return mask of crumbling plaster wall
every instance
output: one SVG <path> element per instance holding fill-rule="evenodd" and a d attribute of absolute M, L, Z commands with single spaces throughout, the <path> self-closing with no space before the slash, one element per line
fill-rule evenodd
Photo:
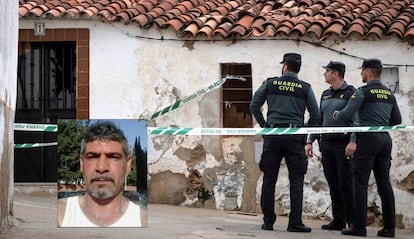
<path fill-rule="evenodd" d="M 14 120 L 16 97 L 16 87 L 17 83 L 16 79 L 17 71 L 17 48 L 18 18 L 17 14 L 18 6 L 18 2 L 13 0 L 4 0 L 0 2 L 0 233 L 13 220 L 10 220 L 13 213 L 12 199 L 13 195 L 13 166 Z"/>
<path fill-rule="evenodd" d="M 201 203 L 196 198 L 187 196 L 181 205 L 187 205 L 240 210 L 260 213 L 260 193 L 262 176 L 254 160 L 255 154 L 253 146 L 255 142 L 260 142 L 262 137 L 245 136 L 241 137 L 201 136 L 178 136 L 185 139 L 186 143 L 180 145 L 190 151 L 202 146 L 206 155 L 205 159 L 200 160 L 195 166 L 200 173 L 202 182 L 212 191 L 212 197 L 205 202 Z M 397 222 L 399 227 L 414 228 L 412 208 L 414 204 L 413 185 L 414 164 L 412 155 L 414 150 L 404 145 L 414 140 L 413 132 L 391 132 L 394 141 L 393 160 L 391 172 L 397 207 Z M 216 108 L 219 103 L 220 95 L 216 92 L 212 92 L 183 107 L 175 112 L 171 112 L 159 119 L 152 122 L 152 126 L 212 127 L 221 127 L 221 120 L 220 109 Z M 318 156 L 309 159 L 308 171 L 305 177 L 304 196 L 304 216 L 318 218 L 332 218 L 329 191 Z M 321 67 L 332 59 L 344 61 L 347 65 L 346 80 L 357 87 L 362 85 L 358 68 L 363 60 L 357 59 L 349 60 L 350 57 L 333 55 L 319 50 L 319 57 L 313 62 L 304 62 L 300 76 L 311 83 L 314 88 L 317 98 L 328 86 L 322 79 L 323 71 Z M 412 68 L 400 67 L 400 92 L 396 94 L 403 116 L 403 124 L 412 125 L 412 117 L 413 111 L 408 105 L 414 98 L 409 92 L 413 88 L 408 75 L 414 73 Z M 282 164 L 276 192 L 276 209 L 279 214 L 288 214 L 290 209 L 289 192 L 289 184 L 286 165 Z M 189 165 L 181 163 L 187 158 L 191 158 L 190 154 L 176 158 L 177 154 L 173 153 L 174 157 L 154 157 L 149 166 L 151 175 L 155 175 L 165 167 L 165 162 L 169 162 L 168 169 L 175 168 L 175 171 L 181 171 Z M 375 179 L 371 176 L 369 188 L 369 212 L 368 219 L 369 223 L 380 224 L 381 220 L 380 210 L 381 204 L 375 185 Z M 389 57 L 386 52 L 374 55 L 362 49 L 360 55 L 367 58 L 376 57 L 383 59 L 384 63 L 400 62 L 397 56 Z M 257 73 L 258 78 L 253 72 L 254 88 L 258 87 L 264 78 L 261 73 Z M 153 141 L 167 142 L 163 137 L 170 138 L 174 136 L 149 136 Z M 360 49 L 349 44 L 345 46 L 333 45 L 337 49 Z M 302 48 L 295 49 L 293 47 L 283 52 L 292 51 L 303 52 Z M 201 87 L 195 88 L 177 99 L 190 94 Z M 275 72 L 280 72 L 280 66 L 275 65 Z M 235 206 L 231 207 L 231 200 L 235 200 Z M 409 47 L 409 53 L 413 56 L 413 50 Z M 251 60 L 254 70 L 257 65 Z M 189 176 L 189 172 L 184 171 L 184 175 Z M 359 48 L 367 49 L 368 45 Z M 224 61 L 216 60 L 217 64 Z M 169 151 L 176 152 L 170 147 Z M 261 70 L 259 65 L 257 72 Z M 171 92 L 166 88 L 165 92 Z M 154 149 L 156 153 L 160 149 Z M 240 60 L 236 62 L 247 62 Z M 175 92 L 184 93 L 179 90 Z"/>

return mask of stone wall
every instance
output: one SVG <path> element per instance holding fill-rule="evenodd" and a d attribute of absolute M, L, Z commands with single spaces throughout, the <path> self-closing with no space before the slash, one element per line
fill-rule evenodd
<path fill-rule="evenodd" d="M 13 173 L 13 152 L 14 134 L 13 130 L 16 97 L 17 53 L 18 16 L 18 1 L 10 0 L 4 0 L 0 2 L 0 233 L 9 222 L 9 216 L 13 213 L 12 209 Z"/>

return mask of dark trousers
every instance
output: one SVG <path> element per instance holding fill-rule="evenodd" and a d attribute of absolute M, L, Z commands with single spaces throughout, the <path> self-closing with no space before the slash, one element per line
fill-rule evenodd
<path fill-rule="evenodd" d="M 382 203 L 383 223 L 385 228 L 395 228 L 395 201 L 392 186 L 390 181 L 389 172 L 391 164 L 391 155 L 392 143 L 391 138 L 388 133 L 362 133 L 364 134 L 359 134 L 358 139 L 357 149 L 354 155 L 353 165 L 352 170 L 354 178 L 354 209 L 355 207 L 353 222 L 355 227 L 366 227 L 367 223 L 367 193 L 369 178 L 372 169 L 376 180 L 378 192 Z"/>
<path fill-rule="evenodd" d="M 304 175 L 307 170 L 307 161 L 304 149 L 304 136 L 300 135 L 285 135 L 283 136 L 273 135 L 271 136 L 264 136 L 264 140 L 263 151 L 259 165 L 260 169 L 264 173 L 261 196 L 261 206 L 264 216 L 264 223 L 268 225 L 273 225 L 276 220 L 276 215 L 274 210 L 275 196 L 275 187 L 277 180 L 280 166 L 283 156 L 288 167 L 290 186 L 290 206 L 291 210 L 289 216 L 289 225 L 302 225 L 302 219 L 303 187 Z"/>
<path fill-rule="evenodd" d="M 336 140 L 333 138 L 325 141 L 323 137 L 320 143 L 320 148 L 322 155 L 322 162 L 324 174 L 329 186 L 332 205 L 332 210 L 333 220 L 338 223 L 345 225 L 346 222 L 352 222 L 353 210 L 353 180 L 351 172 L 351 161 L 345 157 L 345 148 L 349 141 L 348 139 L 340 138 L 340 137 Z"/>

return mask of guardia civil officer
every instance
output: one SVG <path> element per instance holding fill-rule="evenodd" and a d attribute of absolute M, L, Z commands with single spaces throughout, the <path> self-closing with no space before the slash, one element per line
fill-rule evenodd
<path fill-rule="evenodd" d="M 346 235 L 361 236 L 366 236 L 367 214 L 367 191 L 370 174 L 372 169 L 374 174 L 382 204 L 383 222 L 384 228 L 379 230 L 377 236 L 384 237 L 394 237 L 396 221 L 395 216 L 395 201 L 392 186 L 390 180 L 389 173 L 391 162 L 391 157 L 392 141 L 388 132 L 370 132 L 368 133 L 358 133 L 356 150 L 353 159 L 353 167 L 352 171 L 354 179 L 354 204 L 353 227 L 351 228 L 342 230 L 342 234 Z M 337 120 L 346 120 L 350 118 L 354 112 L 359 112 L 359 126 L 389 126 L 396 125 L 401 123 L 401 114 L 394 95 L 388 88 L 381 83 L 379 79 L 382 71 L 382 62 L 378 59 L 369 59 L 363 61 L 361 73 L 363 82 L 367 84 L 356 91 L 344 109 L 333 113 L 333 118 Z"/>
<path fill-rule="evenodd" d="M 277 127 L 300 127 L 304 125 L 304 115 L 306 108 L 309 112 L 310 116 L 308 123 L 309 126 L 316 126 L 320 120 L 318 106 L 311 86 L 307 83 L 299 79 L 297 75 L 301 66 L 301 55 L 294 53 L 288 53 L 283 56 L 282 65 L 282 76 L 267 79 L 259 88 L 255 93 L 250 105 L 250 109 L 259 125 L 264 128 Z M 259 165 L 260 169 L 264 173 L 261 196 L 261 206 L 264 216 L 263 230 L 273 230 L 273 225 L 276 220 L 276 215 L 274 211 L 274 196 L 276 183 L 282 158 L 284 157 L 289 171 L 290 191 L 290 207 L 289 222 L 287 230 L 291 232 L 311 232 L 311 229 L 303 224 L 302 219 L 303 187 L 304 175 L 307 170 L 307 159 L 304 151 L 305 135 L 274 135 L 272 136 L 264 136 L 263 151 Z M 268 106 L 267 119 L 265 120 L 260 108 L 267 101 Z"/>
<path fill-rule="evenodd" d="M 353 208 L 353 184 L 349 156 L 353 155 L 356 145 L 355 143 L 356 139 L 355 134 L 350 134 L 338 133 L 332 133 L 319 135 L 309 135 L 306 145 L 305 150 L 308 157 L 312 157 L 313 153 L 312 143 L 318 138 L 320 149 L 322 156 L 322 162 L 324 174 L 329 186 L 332 204 L 331 211 L 332 209 L 333 220 L 328 224 L 322 225 L 322 229 L 327 230 L 338 230 L 340 231 L 352 222 Z M 344 108 L 356 89 L 352 85 L 348 85 L 344 80 L 345 70 L 345 64 L 337 61 L 330 61 L 328 65 L 324 66 L 325 70 L 324 76 L 326 83 L 330 84 L 330 87 L 322 93 L 320 101 L 321 123 L 322 126 L 336 127 L 348 127 L 353 126 L 353 119 L 341 120 L 333 120 L 332 115 L 335 110 L 340 110 Z"/>

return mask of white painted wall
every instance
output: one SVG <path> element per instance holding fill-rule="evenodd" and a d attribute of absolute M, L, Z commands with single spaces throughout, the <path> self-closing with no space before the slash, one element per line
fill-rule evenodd
<path fill-rule="evenodd" d="M 17 89 L 17 56 L 18 22 L 17 14 L 12 14 L 18 12 L 18 2 L 13 0 L 0 1 L 0 183 L 0 233 L 9 221 L 12 210 L 13 185 L 14 180 L 13 173 L 13 165 L 14 161 L 13 157 L 14 127 L 14 119 Z"/>
<path fill-rule="evenodd" d="M 322 66 L 332 60 L 343 61 L 347 65 L 346 80 L 357 87 L 362 85 L 359 68 L 363 58 L 379 58 L 386 64 L 413 65 L 414 47 L 393 39 L 377 41 L 362 41 L 348 40 L 344 42 L 327 42 L 320 47 L 304 42 L 284 40 L 246 40 L 233 43 L 229 41 L 197 41 L 192 43 L 193 50 L 186 46 L 192 44 L 178 39 L 172 29 L 160 31 L 156 29 L 144 30 L 135 25 L 112 24 L 97 22 L 44 20 L 46 28 L 90 28 L 90 118 L 146 118 L 153 113 L 173 103 L 179 98 L 184 98 L 218 80 L 220 73 L 219 64 L 232 62 L 251 63 L 252 69 L 254 91 L 268 77 L 280 75 L 282 67 L 279 63 L 286 52 L 297 52 L 302 54 L 303 62 L 299 77 L 312 84 L 317 99 L 328 86 L 324 81 Z M 149 173 L 153 173 L 168 169 L 174 172 L 187 174 L 184 163 L 173 154 L 173 150 L 179 146 L 191 148 L 199 143 L 203 143 L 209 157 L 213 155 L 217 161 L 221 160 L 214 151 L 223 147 L 220 140 L 213 141 L 207 137 L 177 137 L 151 136 L 149 144 Z M 221 127 L 220 92 L 210 93 L 150 122 L 148 126 L 213 127 Z M 414 134 L 395 132 L 394 136 L 393 165 L 391 170 L 393 181 L 397 182 L 414 170 L 413 149 L 405 141 L 414 142 Z M 396 94 L 403 116 L 403 125 L 413 125 L 413 110 L 410 106 L 414 100 L 413 67 L 399 67 L 400 93 Z M 404 215 L 405 224 L 414 229 L 414 197 L 395 187 L 397 212 Z M 318 194 L 305 188 L 305 203 L 319 202 L 322 206 L 330 199 L 327 192 Z M 313 178 L 324 178 L 319 164 L 310 164 L 310 173 L 307 177 L 309 186 Z M 199 113 L 199 105 L 204 102 L 209 102 L 211 108 L 208 121 Z M 33 28 L 33 21 L 21 21 L 21 28 Z M 222 193 L 218 192 L 216 205 L 222 205 Z M 321 196 L 326 202 L 320 203 Z"/>
<path fill-rule="evenodd" d="M 172 38 L 177 39 L 171 29 L 164 30 L 160 32 L 155 29 L 151 31 L 143 30 L 135 25 L 109 24 L 97 22 L 73 21 L 51 21 L 45 20 L 46 28 L 68 28 L 79 27 L 90 28 L 90 61 L 91 107 L 91 117 L 138 117 L 146 111 L 151 113 L 173 102 L 175 98 L 169 92 L 175 87 L 181 97 L 189 95 L 197 89 L 201 88 L 217 80 L 219 76 L 219 64 L 229 62 L 243 62 L 252 64 L 254 89 L 257 89 L 265 78 L 276 75 L 280 75 L 281 69 L 280 60 L 285 52 L 297 52 L 302 54 L 303 60 L 302 69 L 299 75 L 303 80 L 311 83 L 317 96 L 328 86 L 323 79 L 323 70 L 321 66 L 325 65 L 331 60 L 343 61 L 347 67 L 346 80 L 356 86 L 362 86 L 358 68 L 363 60 L 345 54 L 363 58 L 377 57 L 387 64 L 413 64 L 411 60 L 414 54 L 414 47 L 393 40 L 360 42 L 356 41 L 348 41 L 339 44 L 333 43 L 325 43 L 323 47 L 318 47 L 302 42 L 282 40 L 250 40 L 237 42 L 233 44 L 229 41 L 203 42 L 195 42 L 193 51 L 183 46 L 185 41 L 167 40 Z M 414 82 L 410 80 L 414 67 L 400 67 L 400 88 L 405 90 L 413 88 Z M 20 29 L 33 28 L 34 21 L 21 21 Z M 143 38 L 151 37 L 160 39 L 162 33 L 165 40 L 151 40 Z M 410 123 L 407 116 L 404 123 Z M 133 107 L 124 107 L 120 110 L 119 105 Z M 161 97 L 157 97 L 157 87 Z M 332 51 L 341 51 L 343 54 Z M 329 47 L 334 50 L 323 48 Z M 180 120 L 179 125 L 184 121 Z"/>

